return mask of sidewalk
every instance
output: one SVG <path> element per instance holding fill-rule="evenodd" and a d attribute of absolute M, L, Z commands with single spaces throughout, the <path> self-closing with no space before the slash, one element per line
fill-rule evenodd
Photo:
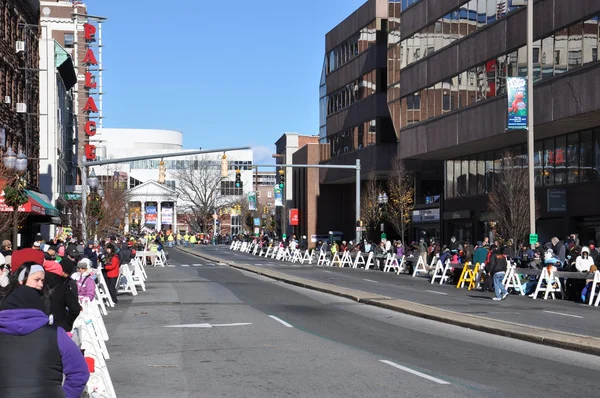
<path fill-rule="evenodd" d="M 292 267 L 287 263 L 255 256 L 244 253 L 230 251 L 228 245 L 198 246 L 184 250 L 192 254 L 292 284 L 349 298 L 367 304 L 374 305 L 417 316 L 486 332 L 551 346 L 600 355 L 600 339 L 590 336 L 600 325 L 600 308 L 558 300 L 534 300 L 530 298 L 512 295 L 502 302 L 493 302 L 491 294 L 460 289 L 450 285 L 431 284 L 426 279 L 371 270 L 312 266 Z M 271 264 L 277 264 L 276 268 L 266 266 Z"/>

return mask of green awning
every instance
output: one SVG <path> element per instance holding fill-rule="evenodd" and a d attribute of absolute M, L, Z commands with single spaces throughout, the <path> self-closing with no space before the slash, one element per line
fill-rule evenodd
<path fill-rule="evenodd" d="M 25 190 L 28 196 L 36 201 L 40 206 L 44 208 L 46 216 L 54 217 L 58 217 L 60 213 L 58 209 L 51 204 L 49 198 L 44 194 L 36 192 L 29 190 Z"/>

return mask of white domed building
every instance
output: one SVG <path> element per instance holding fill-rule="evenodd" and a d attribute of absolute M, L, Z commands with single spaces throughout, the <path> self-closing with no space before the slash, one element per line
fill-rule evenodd
<path fill-rule="evenodd" d="M 183 171 L 197 170 L 201 167 L 213 175 L 220 176 L 221 171 L 218 167 L 206 169 L 205 162 L 220 164 L 222 153 L 189 155 L 166 158 L 162 160 L 164 172 L 160 173 L 161 162 L 160 158 L 130 162 L 98 167 L 93 168 L 97 175 L 118 177 L 118 181 L 127 185 L 129 192 L 129 218 L 125 226 L 126 230 L 134 230 L 141 228 L 183 231 L 191 231 L 185 215 L 189 215 L 192 204 L 186 197 L 187 193 L 182 191 L 182 182 L 180 178 Z M 95 138 L 99 141 L 96 153 L 98 160 L 105 160 L 137 156 L 165 154 L 199 150 L 183 148 L 183 132 L 171 130 L 141 129 L 99 128 Z M 253 153 L 251 149 L 227 152 L 229 164 L 229 177 L 224 181 L 220 181 L 221 187 L 215 191 L 216 203 L 230 203 L 243 197 L 252 190 L 252 169 Z M 240 168 L 243 188 L 234 189 L 235 169 Z M 228 230 L 236 232 L 242 219 L 232 217 Z"/>

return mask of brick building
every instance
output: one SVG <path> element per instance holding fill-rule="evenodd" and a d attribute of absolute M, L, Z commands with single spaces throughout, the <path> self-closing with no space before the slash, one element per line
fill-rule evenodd
<path fill-rule="evenodd" d="M 40 14 L 39 1 L 33 0 L 0 0 L 0 58 L 0 146 L 5 149 L 11 147 L 16 152 L 22 152 L 30 159 L 38 158 L 39 150 L 39 79 L 38 75 L 39 63 L 39 20 Z M 39 173 L 37 161 L 29 161 L 26 177 L 30 187 L 38 187 Z"/>

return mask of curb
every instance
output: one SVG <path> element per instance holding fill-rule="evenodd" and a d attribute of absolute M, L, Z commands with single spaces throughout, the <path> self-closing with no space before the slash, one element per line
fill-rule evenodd
<path fill-rule="evenodd" d="M 334 285 L 305 279 L 264 268 L 236 262 L 181 248 L 185 252 L 194 256 L 260 275 L 296 286 L 305 288 L 350 299 L 361 303 L 391 310 L 413 316 L 475 330 L 490 334 L 516 339 L 541 345 L 574 351 L 596 356 L 600 356 L 600 339 L 590 336 L 580 335 L 504 321 L 478 316 L 464 314 L 440 309 L 425 305 L 353 289 L 344 288 Z"/>

